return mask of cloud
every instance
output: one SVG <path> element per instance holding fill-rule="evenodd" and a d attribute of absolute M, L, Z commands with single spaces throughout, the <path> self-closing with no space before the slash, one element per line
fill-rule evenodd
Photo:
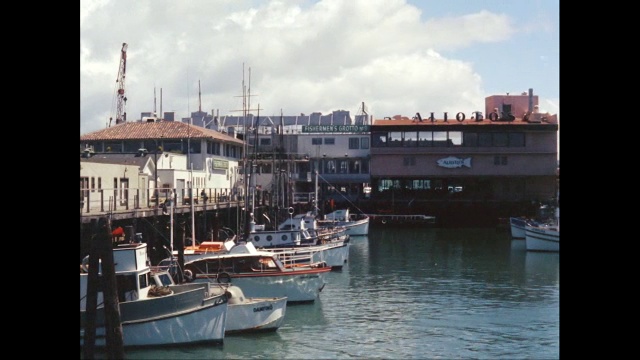
<path fill-rule="evenodd" d="M 483 77 L 474 70 L 474 64 L 445 54 L 481 44 L 505 42 L 518 33 L 510 16 L 485 10 L 458 16 L 432 17 L 402 0 L 237 1 L 95 0 L 81 3 L 80 73 L 81 77 L 81 134 L 105 128 L 111 116 L 115 119 L 115 94 L 122 42 L 128 43 L 125 87 L 127 120 L 132 121 L 140 118 L 140 112 L 159 110 L 162 99 L 162 111 L 176 111 L 176 118 L 182 118 L 201 107 L 204 112 L 219 111 L 220 115 L 237 115 L 242 108 L 242 93 L 251 91 L 250 106 L 265 115 L 291 114 L 345 110 L 356 113 L 363 102 L 375 119 L 398 114 L 410 116 L 419 111 L 427 113 L 483 111 L 485 94 L 483 88 Z"/>

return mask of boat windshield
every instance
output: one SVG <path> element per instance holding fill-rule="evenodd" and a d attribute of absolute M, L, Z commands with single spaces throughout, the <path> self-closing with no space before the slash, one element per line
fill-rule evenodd
<path fill-rule="evenodd" d="M 173 282 L 171 277 L 168 272 L 162 272 L 164 273 L 160 273 L 155 276 L 156 282 L 156 286 L 166 286 L 173 285 Z"/>

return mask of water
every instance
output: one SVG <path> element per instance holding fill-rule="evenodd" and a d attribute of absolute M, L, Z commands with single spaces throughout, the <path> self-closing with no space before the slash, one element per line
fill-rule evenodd
<path fill-rule="evenodd" d="M 470 229 L 381 229 L 372 227 L 369 237 L 352 237 L 349 262 L 342 271 L 329 273 L 328 283 L 315 303 L 288 306 L 284 324 L 276 333 L 226 336 L 223 345 L 192 346 L 166 349 L 124 350 L 128 359 L 405 359 L 559 359 L 559 253 L 535 253 L 524 251 L 524 240 L 511 240 L 507 231 L 492 228 Z"/>

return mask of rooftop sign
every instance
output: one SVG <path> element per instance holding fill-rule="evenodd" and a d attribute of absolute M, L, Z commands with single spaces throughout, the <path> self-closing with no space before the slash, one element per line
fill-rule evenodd
<path fill-rule="evenodd" d="M 324 133 L 347 132 L 358 132 L 358 133 L 370 131 L 370 125 L 302 125 L 302 133 Z"/>

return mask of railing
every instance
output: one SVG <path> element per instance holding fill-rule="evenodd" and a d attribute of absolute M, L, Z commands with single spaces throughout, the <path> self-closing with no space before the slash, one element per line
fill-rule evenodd
<path fill-rule="evenodd" d="M 228 188 L 218 188 L 194 189 L 192 194 L 189 189 L 164 188 L 160 189 L 145 189 L 129 188 L 117 189 L 113 188 L 95 189 L 90 189 L 80 188 L 80 200 L 81 214 L 106 212 L 122 210 L 145 209 L 152 209 L 165 206 L 173 196 L 176 202 L 175 206 L 191 205 L 192 202 L 199 205 L 210 204 L 217 204 L 244 201 L 244 197 L 240 194 L 234 193 L 232 189 Z"/>

